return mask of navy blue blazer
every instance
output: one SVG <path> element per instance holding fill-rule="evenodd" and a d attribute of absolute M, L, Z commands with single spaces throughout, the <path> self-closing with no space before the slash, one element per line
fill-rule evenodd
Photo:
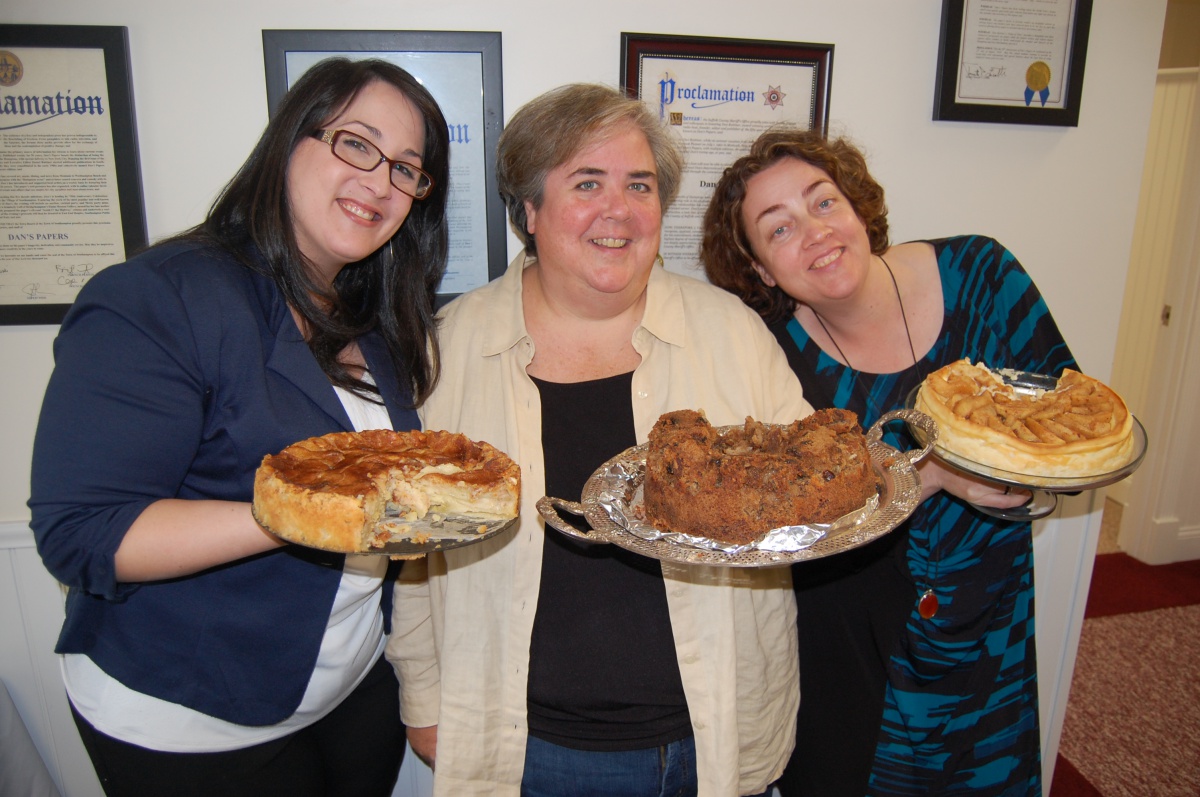
<path fill-rule="evenodd" d="M 56 365 L 47 388 L 34 445 L 30 506 L 37 547 L 49 572 L 70 588 L 57 652 L 87 654 L 107 673 L 132 689 L 242 725 L 273 725 L 294 713 L 312 672 L 340 578 L 344 557 L 291 545 L 180 579 L 134 585 L 115 580 L 114 553 L 132 522 L 149 504 L 162 498 L 252 500 L 254 472 L 264 456 L 308 437 L 353 429 L 348 416 L 297 328 L 273 281 L 248 269 L 226 253 L 195 244 L 172 243 L 101 271 L 82 288 L 54 344 Z M 368 335 L 359 344 L 397 431 L 419 427 L 407 381 L 399 379 L 381 337 Z M 387 578 L 382 601 L 385 622 L 389 621 L 392 578 Z"/>

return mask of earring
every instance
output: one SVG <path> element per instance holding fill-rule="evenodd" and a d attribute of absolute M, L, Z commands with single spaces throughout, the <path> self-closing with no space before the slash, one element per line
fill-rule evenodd
<path fill-rule="evenodd" d="M 655 255 L 655 265 L 662 267 L 665 267 L 664 259 L 660 253 Z"/>

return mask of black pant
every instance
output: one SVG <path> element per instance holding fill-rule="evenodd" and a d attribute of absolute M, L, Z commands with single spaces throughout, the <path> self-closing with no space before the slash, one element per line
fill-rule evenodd
<path fill-rule="evenodd" d="M 853 551 L 793 565 L 793 580 L 797 596 L 801 702 L 798 717 L 796 748 L 777 787 L 782 797 L 860 797 L 867 793 L 881 727 L 891 653 L 898 648 L 918 592 L 907 571 L 908 530 L 902 528 Z"/>
<path fill-rule="evenodd" d="M 77 727 L 106 794 L 110 797 L 274 797 L 362 797 L 391 795 L 405 750 L 405 734 L 399 715 L 398 685 L 390 665 L 382 657 L 362 682 L 334 711 L 313 725 L 278 740 L 243 749 L 216 753 L 176 753 L 155 751 L 114 739 L 96 730 L 71 707 Z"/>

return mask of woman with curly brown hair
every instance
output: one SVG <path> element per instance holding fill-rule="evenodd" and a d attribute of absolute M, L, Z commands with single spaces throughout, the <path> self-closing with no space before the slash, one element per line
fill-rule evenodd
<path fill-rule="evenodd" d="M 792 567 L 797 600 L 802 695 L 796 749 L 779 789 L 785 795 L 1041 795 L 1030 523 L 999 520 L 979 507 L 1013 508 L 1028 498 L 971 479 L 928 458 L 919 465 L 925 500 L 903 527 L 855 551 Z M 964 357 L 996 367 L 1056 374 L 1075 363 L 1037 289 L 1012 254 L 992 238 L 971 235 L 890 245 L 883 190 L 852 143 L 808 131 L 774 130 L 764 134 L 722 175 L 708 209 L 701 255 L 710 281 L 738 295 L 767 321 L 814 406 L 851 408 L 867 426 L 885 412 L 904 405 L 908 393 L 935 369 Z"/>

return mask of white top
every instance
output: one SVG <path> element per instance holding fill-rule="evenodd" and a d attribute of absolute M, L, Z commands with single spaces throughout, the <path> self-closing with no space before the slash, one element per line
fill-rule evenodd
<path fill-rule="evenodd" d="M 243 748 L 280 738 L 318 721 L 348 696 L 376 662 L 385 645 L 379 608 L 382 580 L 388 564 L 387 557 L 371 555 L 347 555 L 341 580 L 312 676 L 296 713 L 280 723 L 267 726 L 245 726 L 222 720 L 183 706 L 129 689 L 99 668 L 86 654 L 67 654 L 61 657 L 61 670 L 68 695 L 76 710 L 100 732 L 122 741 L 164 752 L 219 752 Z M 334 388 L 356 431 L 392 428 L 387 409 L 341 388 Z"/>

